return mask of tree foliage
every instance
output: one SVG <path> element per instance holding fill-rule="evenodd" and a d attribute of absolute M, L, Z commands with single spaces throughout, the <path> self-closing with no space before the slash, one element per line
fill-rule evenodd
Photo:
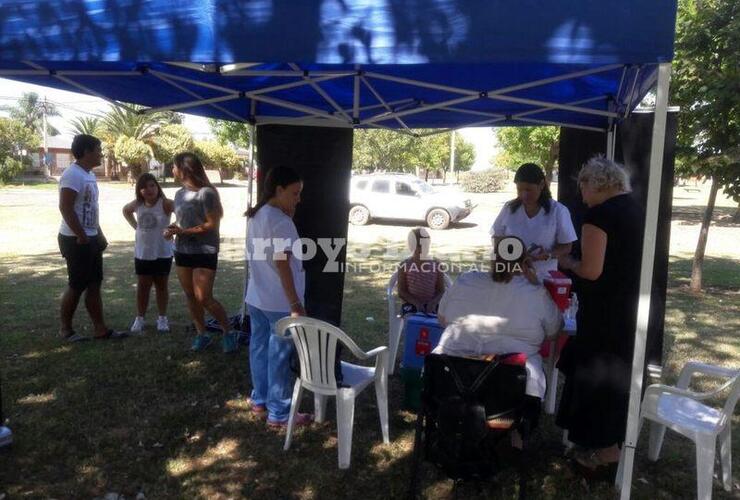
<path fill-rule="evenodd" d="M 237 171 L 241 165 L 241 161 L 232 147 L 222 144 L 217 141 L 195 141 L 195 151 L 206 168 L 216 169 L 233 172 Z"/>
<path fill-rule="evenodd" d="M 24 123 L 18 120 L 7 118 L 0 118 L 0 183 L 6 183 L 10 181 L 17 175 L 21 173 L 25 167 L 30 163 L 30 159 L 28 155 L 24 155 L 23 152 L 30 152 L 38 147 L 40 143 L 39 137 L 34 130 L 24 125 Z"/>
<path fill-rule="evenodd" d="M 225 145 L 227 144 L 246 149 L 250 148 L 250 140 L 252 128 L 248 123 L 214 119 L 207 119 L 212 133 L 216 137 L 218 142 Z"/>
<path fill-rule="evenodd" d="M 715 179 L 725 192 L 740 203 L 740 50 L 740 3 L 722 0 L 704 0 L 700 3 L 692 0 L 682 0 L 679 4 L 671 102 L 680 106 L 678 133 L 678 152 L 677 172 L 685 176 L 696 176 Z"/>
<path fill-rule="evenodd" d="M 355 130 L 354 137 L 353 160 L 353 169 L 372 171 L 380 170 L 406 172 L 414 172 L 418 169 L 425 169 L 435 171 L 444 171 L 449 168 L 450 156 L 450 133 L 437 134 L 425 137 L 416 137 L 390 130 L 361 130 Z M 456 134 L 455 171 L 468 171 L 475 160 L 475 153 L 474 146 L 463 139 L 460 135 Z M 417 130 L 418 134 L 424 134 L 427 130 Z"/>
<path fill-rule="evenodd" d="M 152 150 L 150 146 L 141 140 L 131 137 L 121 135 L 115 143 L 114 149 L 114 153 L 117 159 L 130 167 L 132 176 L 136 178 L 143 172 L 146 164 L 152 156 Z"/>
<path fill-rule="evenodd" d="M 502 154 L 498 155 L 495 160 L 495 165 L 516 170 L 521 164 L 529 162 L 535 163 L 542 167 L 548 179 L 552 179 L 552 174 L 557 165 L 559 153 L 559 127 L 546 126 L 548 127 L 510 127 L 494 130 L 497 135 L 499 143 L 503 150 Z"/>
<path fill-rule="evenodd" d="M 38 94 L 34 92 L 25 92 L 18 100 L 16 106 L 2 106 L 1 109 L 9 113 L 10 118 L 20 121 L 26 127 L 37 132 L 39 135 L 43 135 L 43 116 L 45 111 L 47 118 L 60 115 L 54 104 L 45 100 L 41 100 Z M 47 119 L 47 125 L 46 130 L 48 135 L 54 136 L 59 134 L 58 130 L 50 124 Z"/>
<path fill-rule="evenodd" d="M 74 118 L 70 121 L 71 131 L 74 135 L 83 134 L 92 135 L 97 137 L 101 132 L 102 119 L 97 116 L 82 116 Z"/>
<path fill-rule="evenodd" d="M 194 150 L 194 143 L 192 135 L 188 129 L 182 125 L 178 124 L 168 124 L 162 126 L 159 130 L 158 134 L 153 139 L 152 146 L 154 157 L 157 161 L 163 164 L 170 163 L 175 155 L 182 152 Z"/>

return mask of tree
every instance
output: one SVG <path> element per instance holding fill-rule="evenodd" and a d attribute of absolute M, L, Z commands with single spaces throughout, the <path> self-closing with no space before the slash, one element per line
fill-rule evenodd
<path fill-rule="evenodd" d="M 39 135 L 43 135 L 43 117 L 45 113 L 47 117 L 60 116 L 60 115 L 54 104 L 44 100 L 40 100 L 39 95 L 34 92 L 22 93 L 22 95 L 15 106 L 2 106 L 0 109 L 9 112 L 10 118 L 20 121 L 26 127 L 37 132 Z M 60 134 L 56 128 L 49 124 L 47 119 L 46 130 L 47 134 L 52 136 Z"/>
<path fill-rule="evenodd" d="M 31 163 L 27 153 L 39 147 L 40 141 L 34 130 L 24 125 L 21 121 L 7 118 L 0 118 L 0 183 L 5 183 L 10 181 L 17 175 L 23 171 L 24 167 Z"/>
<path fill-rule="evenodd" d="M 549 182 L 552 178 L 553 172 L 557 164 L 559 153 L 559 127 L 510 127 L 494 130 L 494 134 L 497 134 L 499 143 L 504 150 L 495 160 L 495 165 L 512 169 L 518 168 L 521 164 L 529 162 L 535 163 L 542 167 Z"/>
<path fill-rule="evenodd" d="M 390 130 L 361 130 L 355 130 L 353 153 L 353 169 L 374 171 L 379 170 L 406 172 L 415 172 L 420 169 L 444 172 L 449 168 L 450 154 L 450 133 L 442 133 L 424 137 L 416 137 Z M 456 135 L 456 150 L 455 167 L 456 171 L 464 171 L 470 169 L 475 160 L 475 153 L 474 146 L 464 140 L 461 136 Z M 416 130 L 420 134 L 424 134 L 427 130 Z"/>
<path fill-rule="evenodd" d="M 704 255 L 717 193 L 721 188 L 736 201 L 740 202 L 740 53 L 737 48 L 740 44 L 740 3 L 721 0 L 705 0 L 701 1 L 681 0 L 679 7 L 671 101 L 681 107 L 678 126 L 677 169 L 679 175 L 701 177 L 711 181 L 710 195 L 701 226 L 693 263 L 690 289 L 697 292 L 701 291 Z"/>
<path fill-rule="evenodd" d="M 188 129 L 182 125 L 178 124 L 169 124 L 161 126 L 158 133 L 154 138 L 152 145 L 154 157 L 157 161 L 163 164 L 170 164 L 176 154 L 187 151 L 193 151 L 194 147 L 194 143 L 192 135 Z"/>
<path fill-rule="evenodd" d="M 81 116 L 72 119 L 70 123 L 71 127 L 71 132 L 76 135 L 83 134 L 95 136 L 97 137 L 100 133 L 102 122 L 100 117 L 94 116 L 87 117 L 85 116 Z"/>
<path fill-rule="evenodd" d="M 115 152 L 115 147 L 121 137 L 132 139 L 142 142 L 150 148 L 150 156 L 157 135 L 161 127 L 168 124 L 181 123 L 182 119 L 181 115 L 172 111 L 149 113 L 143 113 L 146 107 L 135 105 L 129 105 L 125 108 L 121 106 L 113 106 L 102 118 L 99 131 L 100 137 L 104 144 L 103 149 L 108 160 L 106 167 L 106 174 L 111 175 L 114 170 L 108 167 L 111 162 L 115 165 L 117 159 L 129 163 L 118 156 Z M 134 165 L 144 166 L 135 161 Z"/>
<path fill-rule="evenodd" d="M 213 119 L 207 119 L 212 133 L 216 138 L 220 144 L 227 144 L 246 149 L 250 149 L 250 140 L 252 127 L 247 123 Z"/>
<path fill-rule="evenodd" d="M 124 163 L 130 168 L 130 172 L 133 179 L 137 179 L 144 170 L 147 163 L 152 156 L 152 151 L 151 147 L 142 141 L 132 137 L 122 136 L 115 142 L 114 151 L 115 157 L 120 161 Z"/>
<path fill-rule="evenodd" d="M 217 141 L 195 141 L 195 150 L 197 154 L 206 168 L 217 169 L 221 172 L 223 177 L 238 170 L 242 163 L 240 159 L 232 147 L 221 144 Z"/>

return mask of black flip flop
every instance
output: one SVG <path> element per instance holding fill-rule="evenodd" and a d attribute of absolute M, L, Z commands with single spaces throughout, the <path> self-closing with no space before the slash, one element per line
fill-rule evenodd
<path fill-rule="evenodd" d="M 96 336 L 92 337 L 96 340 L 118 339 L 122 339 L 128 337 L 128 333 L 120 331 L 116 331 L 112 329 L 108 329 L 104 335 Z"/>

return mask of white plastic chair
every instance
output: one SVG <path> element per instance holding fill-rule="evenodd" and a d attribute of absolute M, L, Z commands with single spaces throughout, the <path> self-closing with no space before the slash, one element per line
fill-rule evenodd
<path fill-rule="evenodd" d="M 314 393 L 315 421 L 320 422 L 324 421 L 327 396 L 336 396 L 336 404 L 338 435 L 338 460 L 340 469 L 346 469 L 350 466 L 355 400 L 356 396 L 374 381 L 381 428 L 383 443 L 389 443 L 387 383 L 387 346 L 381 346 L 364 353 L 348 335 L 338 328 L 328 323 L 308 317 L 287 317 L 276 322 L 276 335 L 285 336 L 286 330 L 293 340 L 300 360 L 300 376 L 295 383 L 289 417 L 284 450 L 288 450 L 291 443 L 295 418 L 304 388 Z M 376 357 L 375 367 L 367 367 L 341 362 L 343 378 L 341 387 L 337 385 L 335 374 L 335 362 L 337 341 L 341 341 L 358 359 L 364 360 Z"/>
<path fill-rule="evenodd" d="M 400 313 L 400 307 L 397 300 L 398 271 L 395 271 L 388 282 L 386 289 L 386 293 L 388 312 L 389 338 L 389 343 L 390 353 L 388 357 L 388 375 L 394 374 L 397 355 L 401 337 L 404 330 L 404 320 Z M 445 289 L 449 289 L 453 283 L 451 279 L 447 274 L 443 273 L 445 285 Z"/>
<path fill-rule="evenodd" d="M 718 437 L 720 442 L 720 455 L 722 466 L 722 481 L 725 490 L 729 492 L 732 488 L 731 469 L 731 419 L 740 394 L 740 370 L 719 367 L 693 361 L 686 364 L 682 370 L 676 387 L 657 384 L 647 387 L 642 403 L 640 428 L 646 419 L 651 421 L 648 458 L 653 462 L 658 459 L 666 428 L 676 431 L 694 441 L 696 447 L 697 485 L 697 499 L 702 500 L 711 500 L 715 455 L 715 448 Z M 714 391 L 703 393 L 691 391 L 689 387 L 692 377 L 696 374 L 702 374 L 717 378 L 729 379 Z M 722 409 L 717 409 L 700 402 L 714 397 L 730 387 L 730 394 Z"/>

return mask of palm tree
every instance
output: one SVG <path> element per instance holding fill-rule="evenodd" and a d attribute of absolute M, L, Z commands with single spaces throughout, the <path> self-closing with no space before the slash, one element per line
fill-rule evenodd
<path fill-rule="evenodd" d="M 101 137 L 106 145 L 106 155 L 115 162 L 113 149 L 119 138 L 124 137 L 140 141 L 151 148 L 160 128 L 164 125 L 174 123 L 181 123 L 182 119 L 180 114 L 170 111 L 150 113 L 143 113 L 146 107 L 135 105 L 127 105 L 127 107 L 114 106 L 102 117 L 99 130 Z"/>
<path fill-rule="evenodd" d="M 80 116 L 82 117 L 77 117 L 71 120 L 71 132 L 76 135 L 82 134 L 97 136 L 100 132 L 102 121 L 100 117 L 94 116 Z"/>
<path fill-rule="evenodd" d="M 34 92 L 22 93 L 22 95 L 15 106 L 4 106 L 0 107 L 3 111 L 8 111 L 11 118 L 18 120 L 23 123 L 26 127 L 36 131 L 39 135 L 43 135 L 43 116 L 49 117 L 61 115 L 54 104 L 44 100 L 40 100 L 39 95 Z M 46 127 L 46 131 L 48 135 L 57 135 L 61 132 L 47 122 Z"/>

